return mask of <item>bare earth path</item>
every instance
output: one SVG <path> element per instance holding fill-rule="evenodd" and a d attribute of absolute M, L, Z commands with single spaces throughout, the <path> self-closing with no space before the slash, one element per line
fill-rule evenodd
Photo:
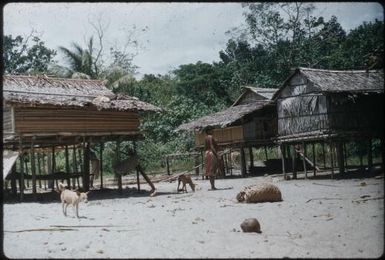
<path fill-rule="evenodd" d="M 100 198 L 89 194 L 90 203 L 80 205 L 81 219 L 74 218 L 74 211 L 69 207 L 69 218 L 62 215 L 60 201 L 49 203 L 26 203 L 4 204 L 3 249 L 6 257 L 13 258 L 204 258 L 252 258 L 279 257 L 366 258 L 379 257 L 383 254 L 384 244 L 384 178 L 370 178 L 335 180 L 297 180 L 283 181 L 281 176 L 276 177 L 259 177 L 217 180 L 217 188 L 233 188 L 214 191 L 208 191 L 209 185 L 208 181 L 197 180 L 198 190 L 194 193 L 176 194 L 176 183 L 163 182 L 155 184 L 159 193 L 154 197 L 149 197 L 147 192 L 141 194 L 129 193 L 123 198 Z M 261 181 L 271 181 L 279 187 L 283 196 L 283 201 L 277 203 L 241 204 L 236 202 L 235 195 L 244 186 Z M 260 221 L 262 233 L 241 233 L 239 224 L 248 217 L 255 217 Z M 149 191 L 149 185 L 141 186 Z"/>

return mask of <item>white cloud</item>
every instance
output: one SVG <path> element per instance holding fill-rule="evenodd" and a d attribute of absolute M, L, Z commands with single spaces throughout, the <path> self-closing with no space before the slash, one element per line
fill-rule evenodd
<path fill-rule="evenodd" d="M 134 24 L 139 28 L 149 27 L 147 32 L 135 35 L 145 47 L 133 61 L 140 67 L 140 73 L 164 74 L 182 64 L 194 63 L 200 60 L 204 62 L 211 62 L 219 59 L 218 51 L 225 48 L 228 37 L 224 33 L 233 27 L 240 25 L 244 20 L 240 3 L 141 3 L 9 3 L 4 8 L 4 34 L 26 35 L 33 29 L 43 33 L 42 38 L 50 48 L 57 49 L 59 45 L 69 47 L 72 42 L 84 43 L 85 39 L 94 33 L 88 21 L 101 15 L 109 25 L 105 37 L 109 46 L 116 42 L 122 44 L 125 39 L 125 32 Z M 382 6 L 377 3 L 340 3 L 315 3 L 318 14 L 329 20 L 332 14 L 336 15 L 344 29 L 349 30 L 361 24 L 363 20 L 371 21 L 376 18 L 383 20 Z"/>

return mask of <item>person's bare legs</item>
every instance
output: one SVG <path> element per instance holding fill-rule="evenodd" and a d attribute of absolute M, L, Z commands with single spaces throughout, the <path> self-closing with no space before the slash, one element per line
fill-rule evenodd
<path fill-rule="evenodd" d="M 213 176 L 209 176 L 210 184 L 211 184 L 211 188 L 212 190 L 216 190 L 215 183 L 215 177 Z"/>

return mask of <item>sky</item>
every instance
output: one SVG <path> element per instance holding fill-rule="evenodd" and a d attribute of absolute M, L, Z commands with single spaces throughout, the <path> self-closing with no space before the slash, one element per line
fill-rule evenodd
<path fill-rule="evenodd" d="M 194 63 L 200 61 L 210 63 L 219 60 L 219 51 L 226 49 L 226 44 L 230 37 L 225 32 L 244 23 L 243 9 L 240 3 L 230 2 L 195 3 L 191 2 L 181 3 L 160 3 L 142 2 L 121 3 L 9 3 L 3 7 L 3 31 L 5 35 L 19 35 L 26 36 L 34 29 L 48 47 L 57 50 L 59 46 L 70 48 L 73 41 L 85 46 L 86 39 L 96 33 L 89 22 L 99 20 L 107 27 L 104 31 L 104 48 L 107 52 L 112 45 L 122 48 L 127 41 L 127 34 L 136 26 L 133 36 L 141 46 L 133 61 L 135 65 L 139 66 L 137 78 L 139 78 L 144 74 L 165 74 L 183 64 Z M 337 16 L 338 20 L 347 33 L 365 21 L 384 20 L 382 6 L 375 2 L 312 2 L 316 5 L 315 16 L 323 16 L 327 21 L 333 15 Z M 63 65 L 63 57 L 59 51 L 56 60 Z"/>

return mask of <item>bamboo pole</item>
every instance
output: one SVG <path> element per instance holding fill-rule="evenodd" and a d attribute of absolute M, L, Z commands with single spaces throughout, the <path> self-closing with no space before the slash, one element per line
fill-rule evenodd
<path fill-rule="evenodd" d="M 51 166 L 52 166 L 51 174 L 54 174 L 56 170 L 56 165 L 55 152 L 55 148 L 56 147 L 52 146 L 52 162 Z M 55 181 L 55 180 L 52 180 L 52 191 L 54 191 Z M 56 180 L 56 183 L 58 189 L 58 184 Z"/>
<path fill-rule="evenodd" d="M 344 159 L 345 169 L 346 169 L 348 165 L 347 160 L 347 155 L 346 142 L 343 142 L 343 149 Z"/>
<path fill-rule="evenodd" d="M 170 175 L 170 171 L 169 160 L 169 156 L 166 156 L 166 164 L 167 174 Z"/>

